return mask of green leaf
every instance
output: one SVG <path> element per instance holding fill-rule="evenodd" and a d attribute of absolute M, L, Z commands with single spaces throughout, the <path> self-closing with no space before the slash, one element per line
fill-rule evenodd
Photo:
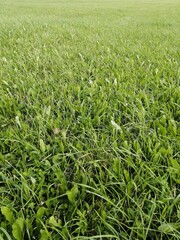
<path fill-rule="evenodd" d="M 74 203 L 76 200 L 77 195 L 79 191 L 78 192 L 78 188 L 76 184 L 71 190 L 66 192 L 68 199 L 71 203 Z"/>
<path fill-rule="evenodd" d="M 1 211 L 2 213 L 5 217 L 8 222 L 12 225 L 14 221 L 14 219 L 13 212 L 7 207 L 3 206 L 2 208 L 1 206 Z"/>
<path fill-rule="evenodd" d="M 114 159 L 113 168 L 114 172 L 119 176 L 120 170 L 121 170 L 120 165 L 120 160 L 118 159 Z"/>
<path fill-rule="evenodd" d="M 16 116 L 15 119 L 16 124 L 21 128 L 21 124 L 19 118 L 19 116 Z"/>
<path fill-rule="evenodd" d="M 49 219 L 49 224 L 54 226 L 55 227 L 60 227 L 62 224 L 61 220 L 58 220 L 58 223 L 54 216 L 51 216 Z"/>
<path fill-rule="evenodd" d="M 111 119 L 111 123 L 113 127 L 117 130 L 118 130 L 122 131 L 121 127 L 115 122 L 112 120 Z"/>
<path fill-rule="evenodd" d="M 64 145 L 62 141 L 60 141 L 59 144 L 60 149 L 63 154 L 64 152 Z"/>
<path fill-rule="evenodd" d="M 43 139 L 40 139 L 39 142 L 41 151 L 44 153 L 46 149 L 45 143 L 44 143 Z"/>
<path fill-rule="evenodd" d="M 129 182 L 130 181 L 130 177 L 129 173 L 125 168 L 124 170 L 124 175 L 127 182 Z"/>
<path fill-rule="evenodd" d="M 38 220 L 39 218 L 41 220 L 43 216 L 46 209 L 47 208 L 41 207 L 38 209 L 36 216 Z"/>
<path fill-rule="evenodd" d="M 180 221 L 180 210 L 177 211 L 177 216 Z"/>
<path fill-rule="evenodd" d="M 178 161 L 172 158 L 170 158 L 171 163 L 173 167 L 174 168 L 178 170 L 179 172 L 180 170 L 180 164 L 177 162 Z"/>
<path fill-rule="evenodd" d="M 45 230 L 41 230 L 41 236 L 39 240 L 48 240 L 49 238 L 48 234 Z"/>
<path fill-rule="evenodd" d="M 49 116 L 50 116 L 51 110 L 51 106 L 49 104 L 49 106 L 45 108 L 45 113 Z"/>
<path fill-rule="evenodd" d="M 166 223 L 162 224 L 161 226 L 159 226 L 158 230 L 164 233 L 170 233 L 174 231 L 175 229 L 173 225 L 173 223 Z"/>
<path fill-rule="evenodd" d="M 13 237 L 17 240 L 23 240 L 24 238 L 23 239 L 24 224 L 25 220 L 22 218 L 18 218 L 12 226 L 12 231 Z"/>

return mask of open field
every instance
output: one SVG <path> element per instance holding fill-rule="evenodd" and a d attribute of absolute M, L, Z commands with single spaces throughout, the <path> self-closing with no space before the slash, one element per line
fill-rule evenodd
<path fill-rule="evenodd" d="M 53 0 L 8 1 L 0 0 L 0 209 L 0 240 L 32 240 L 108 239 L 115 240 L 171 240 L 180 239 L 180 40 L 180 0 L 105 0 L 90 1 L 86 0 Z"/>

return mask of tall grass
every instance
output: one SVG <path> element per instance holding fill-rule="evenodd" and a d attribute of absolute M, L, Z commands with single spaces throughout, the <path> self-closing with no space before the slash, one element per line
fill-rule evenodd
<path fill-rule="evenodd" d="M 29 239 L 51 240 L 62 239 L 117 239 L 121 240 L 148 239 L 180 239 L 180 109 L 179 27 L 180 4 L 178 0 L 153 1 L 149 0 L 107 1 L 41 1 L 0 1 L 0 161 L 1 170 L 0 175 L 0 239 L 14 239 L 18 240 Z"/>

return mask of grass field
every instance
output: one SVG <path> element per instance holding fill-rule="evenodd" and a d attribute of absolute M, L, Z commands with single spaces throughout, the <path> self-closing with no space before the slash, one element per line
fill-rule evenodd
<path fill-rule="evenodd" d="M 0 0 L 0 208 L 0 240 L 32 240 L 108 239 L 117 240 L 170 240 L 180 239 L 180 40 L 180 0 L 175 0 L 96 0 L 91 1 L 85 0 L 54 1 L 46 0 L 16 0 L 8 1 Z"/>

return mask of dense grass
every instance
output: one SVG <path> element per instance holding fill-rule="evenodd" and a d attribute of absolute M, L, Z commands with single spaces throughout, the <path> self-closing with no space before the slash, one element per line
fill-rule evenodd
<path fill-rule="evenodd" d="M 95 1 L 81 0 L 63 1 L 59 0 L 35 1 L 0 1 L 0 151 L 0 225 L 0 239 L 42 239 L 80 239 L 133 239 L 180 239 L 180 86 L 179 49 L 180 25 L 180 2 L 176 0 L 159 0 Z"/>

